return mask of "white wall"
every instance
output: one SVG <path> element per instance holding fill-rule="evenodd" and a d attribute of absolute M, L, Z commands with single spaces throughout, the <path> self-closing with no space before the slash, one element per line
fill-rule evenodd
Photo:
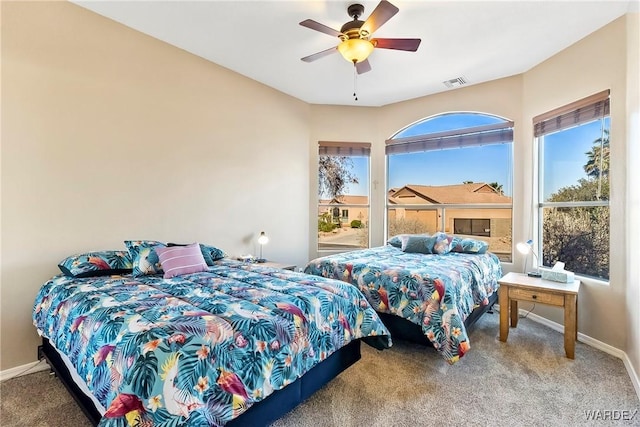
<path fill-rule="evenodd" d="M 627 103 L 626 107 L 627 121 L 627 152 L 626 156 L 627 166 L 627 193 L 626 224 L 627 236 L 625 258 L 627 286 L 626 301 L 626 307 L 628 315 L 626 352 L 637 375 L 640 375 L 640 261 L 640 247 L 638 243 L 640 239 L 640 139 L 640 13 L 635 13 L 627 15 Z M 636 384 L 636 391 L 640 397 L 640 384 Z"/>
<path fill-rule="evenodd" d="M 2 178 L 1 370 L 34 361 L 38 340 L 30 319 L 34 298 L 40 286 L 57 271 L 57 262 L 73 253 L 98 249 L 124 249 L 124 239 L 154 239 L 185 242 L 200 241 L 218 246 L 232 254 L 257 253 L 256 236 L 262 229 L 271 237 L 263 255 L 274 260 L 302 264 L 308 260 L 304 248 L 308 247 L 309 105 L 211 63 L 66 2 L 2 2 Z"/>
<path fill-rule="evenodd" d="M 626 189 L 626 152 L 628 144 L 626 104 L 627 100 L 626 49 L 626 32 L 625 17 L 622 17 L 545 61 L 524 74 L 523 120 L 525 124 L 530 124 L 535 116 L 606 89 L 610 89 L 611 107 L 611 123 L 610 138 L 611 150 L 610 239 L 610 285 L 584 280 L 579 295 L 579 312 L 578 329 L 582 333 L 620 349 L 624 349 L 626 345 L 627 327 L 625 253 L 626 233 L 624 227 L 626 215 L 625 209 Z M 562 309 L 538 305 L 536 313 L 562 324 Z M 533 142 L 532 126 L 525 126 L 524 141 L 529 147 Z M 523 163 L 528 164 L 533 163 L 532 148 Z"/>

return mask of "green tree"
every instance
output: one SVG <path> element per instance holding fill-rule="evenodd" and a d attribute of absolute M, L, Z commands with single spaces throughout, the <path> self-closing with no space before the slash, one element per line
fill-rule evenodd
<path fill-rule="evenodd" d="M 584 275 L 609 279 L 609 245 L 610 220 L 608 207 L 597 206 L 593 207 L 552 207 L 544 209 L 543 224 L 543 265 L 550 266 L 559 260 L 565 263 L 565 269 Z M 591 150 L 585 153 L 588 160 L 583 167 L 588 177 L 579 179 L 577 185 L 563 187 L 549 197 L 549 202 L 572 202 L 606 200 L 609 198 L 609 132 L 605 129 L 604 138 L 595 139 Z"/>
<path fill-rule="evenodd" d="M 584 166 L 585 171 L 589 177 L 597 178 L 600 176 L 601 164 L 602 166 L 602 177 L 608 177 L 609 171 L 610 150 L 609 143 L 609 130 L 605 128 L 603 137 L 596 139 L 593 143 L 591 150 L 585 153 L 588 157 L 588 161 Z"/>
<path fill-rule="evenodd" d="M 319 157 L 319 180 L 318 195 L 321 197 L 325 196 L 328 198 L 336 198 L 345 194 L 348 184 L 357 184 L 359 179 L 352 173 L 353 163 L 349 156 L 333 156 L 325 155 Z"/>
<path fill-rule="evenodd" d="M 488 184 L 490 186 L 498 193 L 502 195 L 503 193 L 504 195 L 503 185 L 498 183 L 499 182 L 493 182 Z"/>

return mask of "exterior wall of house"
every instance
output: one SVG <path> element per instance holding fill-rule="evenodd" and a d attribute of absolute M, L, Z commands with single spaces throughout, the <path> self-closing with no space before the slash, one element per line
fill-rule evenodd
<path fill-rule="evenodd" d="M 348 227 L 353 220 L 360 220 L 364 224 L 368 224 L 368 208 L 364 207 L 346 206 L 338 206 L 340 213 L 339 217 L 343 227 Z M 325 207 L 319 206 L 319 215 L 322 215 L 323 213 L 327 213 L 333 218 L 333 213 L 334 207 Z M 345 217 L 342 215 L 345 210 L 347 211 L 347 216 Z"/>
<path fill-rule="evenodd" d="M 391 221 L 403 219 L 407 221 L 417 221 L 424 225 L 424 232 L 434 233 L 435 231 L 443 231 L 447 233 L 457 233 L 454 224 L 456 219 L 491 219 L 490 236 L 504 236 L 511 233 L 509 231 L 512 217 L 509 209 L 458 209 L 450 208 L 444 209 L 435 207 L 428 210 L 424 209 L 420 210 L 400 207 L 402 205 L 394 205 L 389 210 L 389 221 Z M 445 224 L 444 230 L 442 230 L 442 220 L 443 210 L 445 218 L 444 224 Z"/>

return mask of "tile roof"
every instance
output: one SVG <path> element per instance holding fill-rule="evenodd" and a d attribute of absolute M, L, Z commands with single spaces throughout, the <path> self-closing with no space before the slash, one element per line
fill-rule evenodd
<path fill-rule="evenodd" d="M 499 193 L 492 187 L 485 183 L 469 183 L 463 184 L 437 186 L 411 185 L 406 185 L 389 195 L 389 200 L 391 204 L 403 204 L 401 195 L 414 195 L 413 200 L 405 204 L 416 204 L 421 202 L 415 202 L 415 197 L 423 198 L 426 203 L 441 204 L 463 204 L 486 203 L 511 203 L 512 198 Z"/>

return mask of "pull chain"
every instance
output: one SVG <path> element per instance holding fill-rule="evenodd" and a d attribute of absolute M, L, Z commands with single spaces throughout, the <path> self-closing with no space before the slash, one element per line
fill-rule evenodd
<path fill-rule="evenodd" d="M 353 83 L 354 87 L 354 94 L 353 92 L 354 100 L 357 101 L 358 101 L 357 94 L 357 72 L 356 63 L 354 60 L 354 79 Z"/>

